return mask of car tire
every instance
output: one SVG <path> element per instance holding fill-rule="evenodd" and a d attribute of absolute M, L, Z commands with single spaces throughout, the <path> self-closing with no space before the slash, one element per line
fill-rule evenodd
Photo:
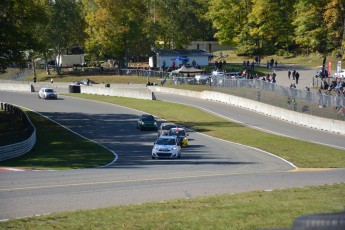
<path fill-rule="evenodd" d="M 154 161 L 156 159 L 153 155 L 152 158 Z"/>

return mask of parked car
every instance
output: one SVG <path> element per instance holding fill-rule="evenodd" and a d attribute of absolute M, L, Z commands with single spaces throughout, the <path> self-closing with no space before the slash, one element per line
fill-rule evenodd
<path fill-rule="evenodd" d="M 188 135 L 185 130 L 186 129 L 180 128 L 174 128 L 170 129 L 170 130 L 168 134 L 168 136 L 173 136 L 177 137 L 178 141 L 182 148 L 183 147 L 188 147 Z"/>
<path fill-rule="evenodd" d="M 84 79 L 82 80 L 77 82 L 73 82 L 73 85 L 86 85 L 99 84 L 94 81 L 89 79 Z"/>
<path fill-rule="evenodd" d="M 57 99 L 57 93 L 51 88 L 41 88 L 38 93 L 38 97 L 40 98 L 47 99 Z"/>
<path fill-rule="evenodd" d="M 160 136 L 154 143 L 154 145 L 152 151 L 152 159 L 161 158 L 180 158 L 181 156 L 181 147 L 176 136 Z"/>
<path fill-rule="evenodd" d="M 171 128 L 177 128 L 177 125 L 173 123 L 165 122 L 166 123 L 162 123 L 159 128 L 158 131 L 158 137 L 163 136 L 169 135 L 168 134 Z"/>
<path fill-rule="evenodd" d="M 203 85 L 205 85 L 207 82 L 211 77 L 210 75 L 204 74 L 200 74 L 202 75 L 197 75 L 195 76 L 196 84 Z"/>
<path fill-rule="evenodd" d="M 335 78 L 345 78 L 345 69 L 341 69 L 339 73 L 335 72 L 333 76 Z"/>
<path fill-rule="evenodd" d="M 137 129 L 141 130 L 139 131 L 146 129 L 150 129 L 157 130 L 157 123 L 153 115 L 148 114 L 144 114 L 140 116 L 137 121 Z"/>

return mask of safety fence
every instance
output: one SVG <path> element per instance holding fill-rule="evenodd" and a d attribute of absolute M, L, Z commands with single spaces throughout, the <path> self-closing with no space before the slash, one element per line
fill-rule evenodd
<path fill-rule="evenodd" d="M 36 142 L 36 129 L 30 120 L 25 112 L 24 112 L 19 108 L 10 104 L 5 103 L 1 102 L 0 104 L 1 110 L 2 110 L 8 113 L 15 118 L 18 118 L 23 120 L 30 133 L 30 137 L 23 141 L 13 144 L 2 146 L 0 146 L 0 161 L 2 161 L 13 158 L 23 155 L 27 153 L 32 149 Z"/>
<path fill-rule="evenodd" d="M 303 90 L 292 87 L 286 87 L 278 85 L 274 83 L 256 79 L 228 79 L 221 77 L 211 77 L 204 79 L 199 79 L 173 76 L 172 78 L 167 78 L 164 84 L 196 85 L 202 85 L 209 86 L 211 90 L 245 98 L 258 101 L 278 107 L 302 113 L 325 118 L 345 121 L 345 95 L 341 91 L 344 89 L 335 89 L 331 91 L 311 90 L 307 88 Z"/>

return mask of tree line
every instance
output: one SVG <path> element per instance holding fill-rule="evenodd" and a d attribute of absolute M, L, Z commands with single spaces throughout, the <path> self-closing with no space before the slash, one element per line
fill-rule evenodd
<path fill-rule="evenodd" d="M 0 71 L 5 71 L 8 66 L 24 64 L 28 61 L 38 57 L 48 60 L 49 57 L 67 53 L 71 47 L 76 46 L 82 47 L 92 60 L 111 59 L 117 60 L 121 64 L 126 65 L 129 59 L 136 59 L 145 58 L 151 53 L 153 48 L 181 49 L 193 41 L 199 41 L 216 40 L 220 43 L 234 46 L 238 55 L 253 55 L 303 53 L 318 52 L 324 54 L 331 54 L 341 56 L 344 60 L 345 36 L 345 0 L 29 0 L 1 0 L 0 5 Z"/>

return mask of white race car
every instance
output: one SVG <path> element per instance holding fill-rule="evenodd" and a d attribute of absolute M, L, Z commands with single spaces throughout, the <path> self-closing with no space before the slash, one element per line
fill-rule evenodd
<path fill-rule="evenodd" d="M 160 136 L 155 142 L 152 151 L 152 159 L 161 158 L 180 158 L 181 156 L 181 147 L 177 138 L 178 137 L 172 136 Z"/>
<path fill-rule="evenodd" d="M 47 99 L 57 99 L 57 93 L 51 88 L 41 88 L 38 93 L 38 97 L 40 98 Z"/>

